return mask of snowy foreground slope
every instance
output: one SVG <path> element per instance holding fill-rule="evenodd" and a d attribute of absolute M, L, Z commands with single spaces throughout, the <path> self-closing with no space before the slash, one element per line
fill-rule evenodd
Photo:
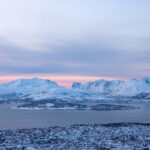
<path fill-rule="evenodd" d="M 10 130 L 6 130 L 0 131 L 0 149 L 5 150 L 11 149 L 20 150 L 24 149 L 25 150 L 47 150 L 54 149 L 61 150 L 63 149 L 68 150 L 72 149 L 73 150 L 82 149 L 89 150 L 87 149 L 96 150 L 136 150 L 149 150 L 150 148 L 150 125 L 128 124 L 118 124 L 100 125 L 96 124 L 98 125 L 75 125 L 63 127 L 56 126 L 58 127 L 41 128 L 25 129 Z"/>

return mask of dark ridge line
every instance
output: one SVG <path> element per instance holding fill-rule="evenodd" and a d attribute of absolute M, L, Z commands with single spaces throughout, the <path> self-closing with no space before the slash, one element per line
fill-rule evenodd
<path fill-rule="evenodd" d="M 122 127 L 126 126 L 139 125 L 146 126 L 150 126 L 150 123 L 142 123 L 132 122 L 134 123 L 126 122 L 128 123 L 122 122 L 118 122 L 120 123 L 109 123 L 103 124 L 97 123 L 99 124 L 95 123 L 97 124 L 74 124 L 69 126 L 69 127 L 78 126 L 96 126 L 94 127 L 98 126 L 111 127 Z"/>
<path fill-rule="evenodd" d="M 110 127 L 113 126 L 115 127 L 124 126 L 137 125 L 150 126 L 150 123 L 140 123 L 134 122 L 132 123 L 128 122 L 126 123 L 122 122 L 120 123 L 114 123 L 102 124 L 102 126 L 104 126 L 109 127 L 110 125 Z"/>

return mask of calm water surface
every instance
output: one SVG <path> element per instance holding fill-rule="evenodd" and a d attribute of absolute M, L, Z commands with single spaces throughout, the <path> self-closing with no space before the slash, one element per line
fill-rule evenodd
<path fill-rule="evenodd" d="M 141 107 L 141 109 L 127 110 L 108 111 L 104 111 L 76 110 L 32 110 L 14 109 L 9 107 L 11 106 L 7 105 L 0 105 L 0 129 L 4 129 L 25 128 L 42 127 L 46 127 L 58 125 L 82 124 L 105 123 L 128 122 L 129 122 L 150 123 L 150 104 L 133 104 Z"/>

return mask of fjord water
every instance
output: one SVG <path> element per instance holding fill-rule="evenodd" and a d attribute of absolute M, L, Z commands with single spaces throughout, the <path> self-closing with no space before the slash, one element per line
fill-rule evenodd
<path fill-rule="evenodd" d="M 126 122 L 127 122 L 150 123 L 150 103 L 141 104 L 134 104 L 134 106 L 140 106 L 141 108 L 142 109 L 124 110 L 103 111 L 82 110 L 36 110 L 16 109 L 12 108 L 8 105 L 0 105 L 0 129 L 7 129 L 24 128 L 45 127 L 53 126 L 57 125 L 61 125 L 82 124 L 89 124 L 98 123 L 103 124 L 107 123 Z"/>

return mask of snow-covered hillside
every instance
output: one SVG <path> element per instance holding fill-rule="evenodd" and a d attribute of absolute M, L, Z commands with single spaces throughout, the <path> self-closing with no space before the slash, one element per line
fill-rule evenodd
<path fill-rule="evenodd" d="M 53 98 L 76 100 L 100 100 L 105 98 L 106 100 L 106 96 L 115 96 L 113 97 L 120 96 L 125 96 L 130 97 L 137 96 L 141 98 L 141 96 L 144 96 L 149 97 L 150 93 L 150 78 L 145 78 L 142 80 L 138 80 L 134 79 L 126 81 L 116 80 L 111 81 L 103 80 L 98 80 L 93 82 L 89 82 L 85 84 L 77 83 L 73 83 L 72 88 L 70 89 L 57 85 L 55 82 L 48 80 L 36 78 L 32 78 L 34 79 L 21 79 L 10 82 L 5 84 L 1 84 L 0 87 L 0 100 L 14 99 L 19 97 L 20 98 L 29 98 L 35 100 L 39 100 Z"/>
<path fill-rule="evenodd" d="M 42 92 L 49 91 L 47 90 L 58 88 L 63 88 L 59 86 L 56 83 L 49 80 L 47 80 L 36 78 L 32 78 L 34 79 L 21 79 L 10 82 L 5 84 L 1 84 L 0 87 L 0 94 L 5 94 L 16 93 L 20 94 L 18 93 L 27 94 L 32 94 Z"/>
<path fill-rule="evenodd" d="M 95 99 L 100 99 L 103 97 L 101 96 L 96 96 L 98 95 L 94 92 L 88 92 L 87 90 L 77 89 L 71 89 L 63 87 L 58 85 L 55 82 L 48 80 L 36 78 L 32 78 L 34 79 L 21 79 L 10 82 L 5 84 L 1 84 L 0 87 L 0 100 L 2 101 L 6 100 L 21 99 L 30 99 L 35 100 L 54 99 L 62 99 L 67 100 L 65 99 L 74 100 Z"/>
<path fill-rule="evenodd" d="M 93 82 L 89 82 L 85 84 L 77 83 L 78 82 L 73 83 L 72 88 L 75 89 L 82 89 L 91 91 L 98 92 L 105 94 L 109 94 L 113 92 L 116 88 L 117 87 L 118 87 L 123 83 L 125 82 L 120 80 L 109 81 L 101 79 L 102 80 L 98 80 Z"/>
<path fill-rule="evenodd" d="M 78 82 L 73 83 L 72 88 L 75 89 L 82 89 L 87 90 L 93 92 L 99 92 L 99 93 L 111 95 L 116 96 L 135 96 L 142 93 L 149 93 L 150 91 L 150 78 L 143 78 L 145 79 L 141 80 L 134 79 L 126 81 L 116 80 L 111 81 L 103 80 L 98 80 L 93 82 L 89 82 L 85 84 L 77 83 Z"/>

